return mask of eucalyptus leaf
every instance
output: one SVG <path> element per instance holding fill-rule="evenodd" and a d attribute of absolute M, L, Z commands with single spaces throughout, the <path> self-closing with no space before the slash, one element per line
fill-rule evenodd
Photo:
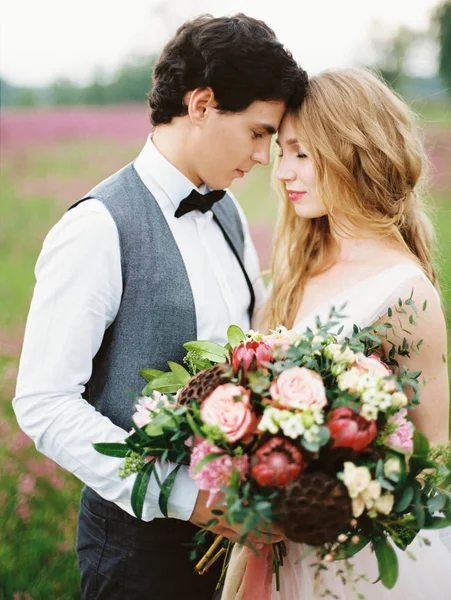
<path fill-rule="evenodd" d="M 122 443 L 110 443 L 94 443 L 93 445 L 96 451 L 104 455 L 114 457 L 125 458 L 130 452 L 130 448 L 126 445 Z"/>
<path fill-rule="evenodd" d="M 142 519 L 142 512 L 145 498 L 150 478 L 155 466 L 155 460 L 146 463 L 142 470 L 137 474 L 132 491 L 131 498 L 131 503 L 133 511 L 138 519 Z"/>
<path fill-rule="evenodd" d="M 378 564 L 380 579 L 385 587 L 389 589 L 393 588 L 398 578 L 398 561 L 396 553 L 390 543 L 385 539 L 378 539 L 373 542 Z"/>
<path fill-rule="evenodd" d="M 429 510 L 433 512 L 439 511 L 443 509 L 446 503 L 446 497 L 442 494 L 439 491 L 436 495 L 428 499 L 427 505 Z"/>
<path fill-rule="evenodd" d="M 227 350 L 222 346 L 213 342 L 205 341 L 193 341 L 185 343 L 183 347 L 188 351 L 194 351 L 199 353 L 203 359 L 207 359 L 215 363 L 220 363 L 225 362 L 228 356 Z"/>
<path fill-rule="evenodd" d="M 228 341 L 232 349 L 244 341 L 246 336 L 245 335 L 241 328 L 235 325 L 231 325 L 227 331 L 227 335 Z"/>
<path fill-rule="evenodd" d="M 186 384 L 191 378 L 189 372 L 182 366 L 174 362 L 170 361 L 169 360 L 168 365 L 172 372 L 176 377 L 182 386 Z"/>
<path fill-rule="evenodd" d="M 406 486 L 395 506 L 395 512 L 401 512 L 405 511 L 412 501 L 414 496 L 414 491 L 411 486 Z"/>

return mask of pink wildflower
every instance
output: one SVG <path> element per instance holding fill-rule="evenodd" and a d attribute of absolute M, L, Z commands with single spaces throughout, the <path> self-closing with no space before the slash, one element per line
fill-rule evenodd
<path fill-rule="evenodd" d="M 391 434 L 387 437 L 387 443 L 392 446 L 408 452 L 413 452 L 413 437 L 414 429 L 413 425 L 406 417 L 407 413 L 407 409 L 403 408 L 387 419 L 389 423 L 396 424 L 397 428 L 395 432 Z"/>
<path fill-rule="evenodd" d="M 211 506 L 217 499 L 221 491 L 220 486 L 229 486 L 231 479 L 233 467 L 239 471 L 241 481 L 245 480 L 249 467 L 248 456 L 237 456 L 233 457 L 227 454 L 220 448 L 205 440 L 195 446 L 192 453 L 189 471 L 190 475 L 200 489 L 210 491 L 207 506 Z M 209 462 L 197 472 L 195 472 L 196 467 L 203 458 L 211 453 L 222 453 L 222 455 L 214 459 Z"/>
<path fill-rule="evenodd" d="M 29 494 L 33 492 L 36 483 L 36 479 L 34 476 L 27 474 L 21 475 L 19 480 L 18 487 L 18 491 L 23 494 Z"/>

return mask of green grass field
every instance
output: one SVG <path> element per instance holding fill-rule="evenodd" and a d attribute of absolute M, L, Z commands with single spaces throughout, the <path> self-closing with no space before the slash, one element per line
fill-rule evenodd
<path fill-rule="evenodd" d="M 145 122 L 142 136 L 138 140 L 102 138 L 45 139 L 39 143 L 4 146 L 1 160 L 0 255 L 0 432 L 3 442 L 0 449 L 0 600 L 79 600 L 78 575 L 74 550 L 76 515 L 81 485 L 77 480 L 37 453 L 27 437 L 19 431 L 11 406 L 24 326 L 34 284 L 34 266 L 46 232 L 62 215 L 69 203 L 88 191 L 90 187 L 134 158 L 145 139 Z M 428 144 L 434 168 L 430 205 L 439 243 L 439 262 L 443 295 L 449 324 L 451 317 L 451 150 L 446 140 L 451 136 L 451 120 L 449 110 L 422 109 L 425 118 Z M 278 205 L 269 184 L 269 170 L 257 169 L 233 190 L 242 203 L 253 229 L 264 263 L 268 260 L 271 230 Z"/>

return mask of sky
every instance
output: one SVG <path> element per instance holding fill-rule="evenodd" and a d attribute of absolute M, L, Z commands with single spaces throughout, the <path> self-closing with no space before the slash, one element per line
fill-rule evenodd
<path fill-rule="evenodd" d="M 205 12 L 218 16 L 240 11 L 266 21 L 274 30 L 279 38 L 291 51 L 298 62 L 312 75 L 326 68 L 362 64 L 371 56 L 370 43 L 376 22 L 384 35 L 388 35 L 402 24 L 421 31 L 428 27 L 430 13 L 440 0 L 150 0 L 128 0 L 124 2 L 113 2 L 109 0 L 79 0 L 72 2 L 61 0 L 3 0 L 0 16 L 0 75 L 12 83 L 20 85 L 46 85 L 57 78 L 66 77 L 81 83 L 87 83 L 99 69 L 109 74 L 128 59 L 157 52 L 183 21 Z M 412 70 L 419 74 L 432 74 L 434 70 L 434 50 L 426 48 L 415 57 Z"/>

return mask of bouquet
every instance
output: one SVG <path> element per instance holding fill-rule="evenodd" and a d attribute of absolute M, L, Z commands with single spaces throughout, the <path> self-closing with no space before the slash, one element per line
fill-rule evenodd
<path fill-rule="evenodd" d="M 451 523 L 451 494 L 444 484 L 449 476 L 444 457 L 450 448 L 430 449 L 428 440 L 414 426 L 408 415 L 418 403 L 420 373 L 397 369 L 397 355 L 409 355 L 415 348 L 404 339 L 381 360 L 382 345 L 391 323 L 355 330 L 342 344 L 331 330 L 339 325 L 341 315 L 333 309 L 327 322 L 300 334 L 280 326 L 267 337 L 251 330 L 247 334 L 233 324 L 228 331 L 228 343 L 225 347 L 206 341 L 187 342 L 184 366 L 169 362 L 169 373 L 144 368 L 140 373 L 148 382 L 138 400 L 132 431 L 124 444 L 94 444 L 98 452 L 123 458 L 122 476 L 137 473 L 131 501 L 136 516 L 140 518 L 147 484 L 158 459 L 189 465 L 190 474 L 200 489 L 209 491 L 208 503 L 215 508 L 209 526 L 222 514 L 231 525 L 240 525 L 243 543 L 251 532 L 264 531 L 276 523 L 289 540 L 314 546 L 319 559 L 327 562 L 351 557 L 368 544 L 375 550 L 381 582 L 389 589 L 396 583 L 398 568 L 393 543 L 404 551 L 422 529 L 445 527 Z M 160 484 L 160 508 L 166 517 L 168 500 L 178 467 Z M 275 575 L 283 563 L 283 543 L 272 549 Z M 416 309 L 411 298 L 397 306 L 395 310 Z"/>

